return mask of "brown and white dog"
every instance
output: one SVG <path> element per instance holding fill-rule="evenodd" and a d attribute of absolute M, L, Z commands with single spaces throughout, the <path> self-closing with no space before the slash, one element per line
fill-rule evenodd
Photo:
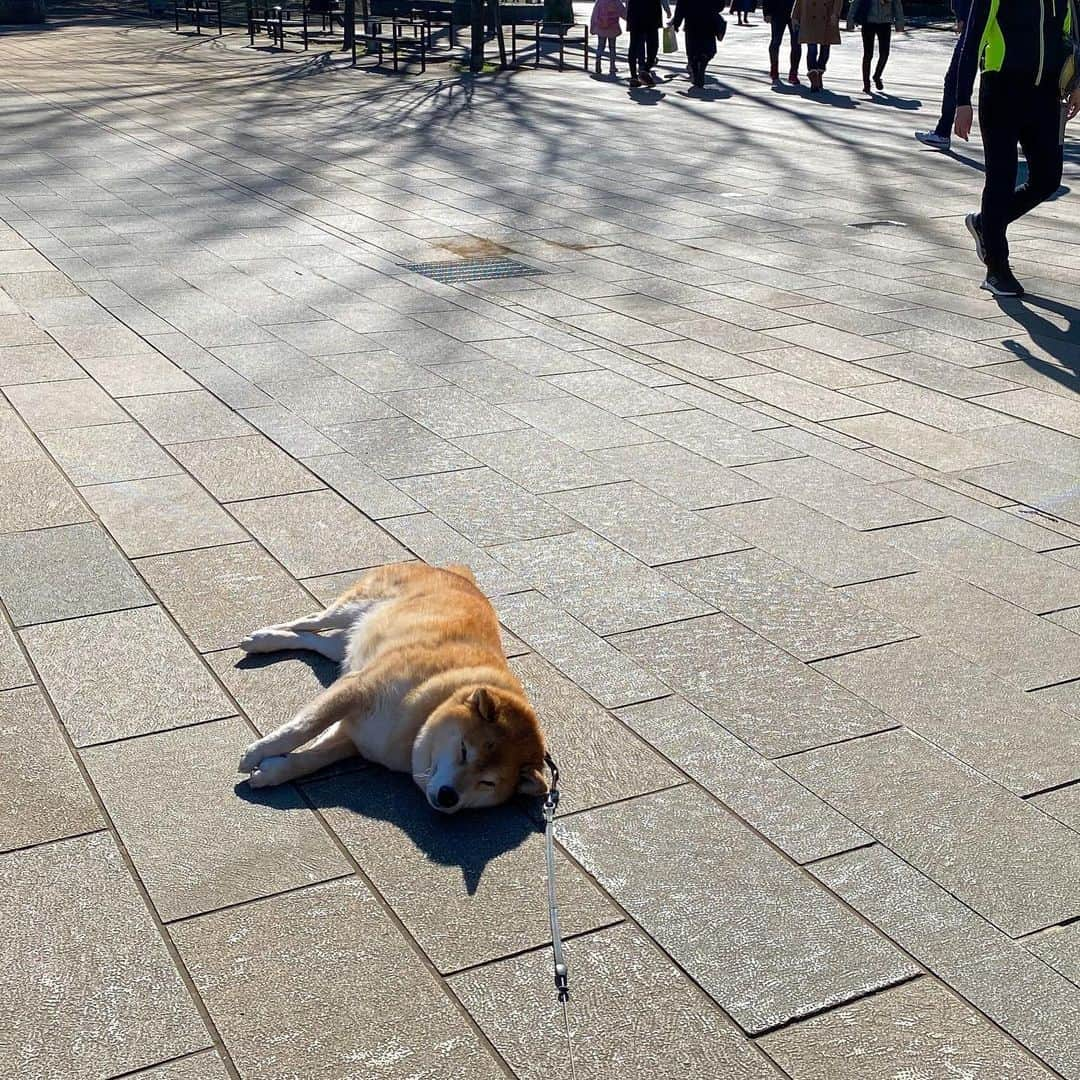
<path fill-rule="evenodd" d="M 292 649 L 312 650 L 341 663 L 341 676 L 293 719 L 247 748 L 238 765 L 254 788 L 288 782 L 359 752 L 366 759 L 396 771 L 410 772 L 432 806 L 443 812 L 500 804 L 518 792 L 535 795 L 547 791 L 544 773 L 545 742 L 536 715 L 504 657 L 496 614 L 467 567 L 434 568 L 418 563 L 404 563 L 371 570 L 320 614 L 255 631 L 240 644 L 250 654 Z"/>

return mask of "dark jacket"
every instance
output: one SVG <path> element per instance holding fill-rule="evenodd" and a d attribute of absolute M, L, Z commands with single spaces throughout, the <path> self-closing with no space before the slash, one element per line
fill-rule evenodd
<path fill-rule="evenodd" d="M 785 18 L 790 17 L 793 4 L 793 0 L 762 0 L 762 12 L 764 17 L 771 19 L 772 17 Z"/>
<path fill-rule="evenodd" d="M 677 30 L 685 25 L 685 49 L 689 59 L 711 59 L 717 52 L 716 35 L 717 15 L 725 8 L 727 0 L 677 0 L 672 26 Z"/>
<path fill-rule="evenodd" d="M 627 8 L 626 24 L 629 31 L 646 31 L 658 29 L 662 24 L 662 15 L 661 0 L 626 0 Z"/>
<path fill-rule="evenodd" d="M 1066 44 L 1071 25 L 1071 15 L 1068 0 L 973 0 L 962 38 L 957 74 L 957 103 L 961 106 L 971 105 L 976 71 L 1000 72 L 1038 84 L 1056 83 L 1066 57 Z"/>

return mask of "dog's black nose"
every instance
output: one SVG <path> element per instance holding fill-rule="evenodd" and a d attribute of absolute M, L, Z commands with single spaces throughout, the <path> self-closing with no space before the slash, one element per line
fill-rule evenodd
<path fill-rule="evenodd" d="M 444 808 L 452 808 L 458 803 L 459 799 L 458 793 L 451 787 L 444 785 L 437 791 L 436 801 L 438 806 Z"/>

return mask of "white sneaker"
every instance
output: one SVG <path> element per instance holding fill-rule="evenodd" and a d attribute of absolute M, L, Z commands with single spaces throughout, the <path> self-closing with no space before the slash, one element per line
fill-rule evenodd
<path fill-rule="evenodd" d="M 940 136 L 934 131 L 928 132 L 916 132 L 915 137 L 919 142 L 934 149 L 945 151 L 949 150 L 951 146 L 951 138 L 948 136 Z"/>

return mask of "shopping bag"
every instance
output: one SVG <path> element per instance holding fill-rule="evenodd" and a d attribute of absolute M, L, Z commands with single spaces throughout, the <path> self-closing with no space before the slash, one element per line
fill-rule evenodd
<path fill-rule="evenodd" d="M 672 27 L 668 26 L 663 29 L 662 50 L 665 54 L 677 52 L 678 47 L 676 32 Z"/>

